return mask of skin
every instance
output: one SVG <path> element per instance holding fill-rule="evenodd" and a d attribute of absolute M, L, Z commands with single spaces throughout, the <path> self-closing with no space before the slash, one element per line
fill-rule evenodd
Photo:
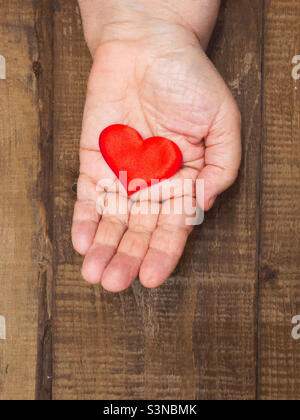
<path fill-rule="evenodd" d="M 93 57 L 93 65 L 90 76 L 83 120 L 80 154 L 80 176 L 78 182 L 78 199 L 75 206 L 72 233 L 74 248 L 85 257 L 82 270 L 85 280 L 93 284 L 101 283 L 107 291 L 119 292 L 127 288 L 137 276 L 145 287 L 153 288 L 162 284 L 174 270 L 180 258 L 192 227 L 185 225 L 185 214 L 165 214 L 164 209 L 170 204 L 171 211 L 182 196 L 173 191 L 167 194 L 160 192 L 157 203 L 159 214 L 142 215 L 135 211 L 140 202 L 151 206 L 143 192 L 129 198 L 117 187 L 116 193 L 128 210 L 127 214 L 104 212 L 100 216 L 96 209 L 96 201 L 101 197 L 107 197 L 107 192 L 96 187 L 99 179 L 110 178 L 114 187 L 119 184 L 99 152 L 98 141 L 99 133 L 107 126 L 117 123 L 129 125 L 137 129 L 143 137 L 162 136 L 173 140 L 181 149 L 183 157 L 183 168 L 176 174 L 175 179 L 205 179 L 204 210 L 209 211 L 218 195 L 231 186 L 237 176 L 241 158 L 240 114 L 232 95 L 221 77 L 206 55 L 205 50 L 215 23 L 220 1 L 190 0 L 178 1 L 178 8 L 174 7 L 174 1 L 142 0 L 80 0 L 80 4 L 87 43 Z"/>

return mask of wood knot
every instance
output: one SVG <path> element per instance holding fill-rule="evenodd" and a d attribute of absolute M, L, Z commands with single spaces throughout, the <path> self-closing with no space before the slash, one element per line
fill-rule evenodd
<path fill-rule="evenodd" d="M 34 73 L 36 78 L 39 79 L 40 75 L 41 77 L 42 71 L 42 66 L 40 62 L 38 61 L 34 61 L 32 65 L 33 74 Z"/>
<path fill-rule="evenodd" d="M 263 281 L 270 284 L 276 284 L 277 279 L 278 277 L 279 271 L 268 266 L 269 265 L 264 265 L 262 268 L 262 281 Z"/>

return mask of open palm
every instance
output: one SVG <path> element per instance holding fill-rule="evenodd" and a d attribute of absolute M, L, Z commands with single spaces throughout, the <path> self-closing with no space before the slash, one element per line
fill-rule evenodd
<path fill-rule="evenodd" d="M 158 211 L 150 212 L 151 203 L 144 199 L 149 208 L 148 215 L 141 214 L 137 209 L 143 199 L 143 193 L 128 199 L 121 190 L 117 190 L 128 209 L 127 214 L 104 212 L 101 216 L 95 206 L 100 197 L 105 198 L 107 192 L 96 187 L 99 180 L 110 178 L 115 186 L 117 181 L 99 151 L 98 138 L 101 131 L 110 124 L 126 124 L 138 130 L 143 137 L 162 136 L 172 140 L 180 147 L 183 157 L 183 166 L 173 179 L 204 179 L 205 185 L 204 210 L 208 210 L 218 195 L 232 184 L 236 177 L 240 162 L 240 119 L 237 107 L 225 83 L 198 44 L 183 38 L 166 48 L 145 48 L 135 43 L 112 42 L 102 45 L 96 53 L 88 87 L 88 91 L 83 121 L 80 155 L 80 176 L 78 182 L 78 199 L 75 207 L 72 234 L 74 248 L 85 257 L 82 273 L 89 283 L 101 283 L 105 289 L 116 292 L 126 289 L 138 275 L 143 285 L 147 287 L 157 287 L 171 274 L 178 262 L 191 229 L 186 223 L 186 214 L 177 214 L 173 210 L 177 201 L 183 199 L 182 194 L 160 192 L 158 199 Z M 163 211 L 167 206 L 171 211 Z"/>

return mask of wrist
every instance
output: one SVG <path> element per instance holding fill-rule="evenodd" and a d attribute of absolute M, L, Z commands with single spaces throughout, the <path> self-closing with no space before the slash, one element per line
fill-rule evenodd
<path fill-rule="evenodd" d="M 180 31 L 198 38 L 203 49 L 206 49 L 209 40 L 216 20 L 220 4 L 220 0 L 112 0 L 78 0 L 81 11 L 86 40 L 92 54 L 92 56 L 100 45 L 110 41 L 137 41 L 160 40 L 173 37 L 176 28 Z"/>

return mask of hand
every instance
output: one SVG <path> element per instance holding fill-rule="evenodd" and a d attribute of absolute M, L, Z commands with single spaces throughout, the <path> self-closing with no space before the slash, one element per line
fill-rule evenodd
<path fill-rule="evenodd" d="M 90 77 L 83 121 L 80 155 L 80 176 L 78 182 L 78 199 L 75 207 L 72 234 L 74 248 L 85 257 L 82 272 L 85 279 L 92 284 L 101 283 L 106 290 L 117 292 L 126 289 L 138 275 L 143 285 L 147 287 L 156 287 L 163 283 L 175 268 L 182 253 L 191 228 L 185 224 L 185 215 L 163 214 L 163 207 L 171 204 L 171 208 L 180 197 L 171 194 L 160 201 L 160 214 L 138 215 L 133 210 L 138 204 L 124 197 L 129 209 L 127 215 L 104 213 L 101 218 L 96 209 L 96 202 L 105 192 L 96 190 L 97 181 L 104 178 L 113 178 L 111 172 L 99 151 L 98 138 L 101 131 L 107 126 L 117 123 L 129 125 L 135 128 L 146 138 L 154 135 L 166 137 L 176 142 L 183 154 L 183 165 L 176 177 L 180 179 L 204 179 L 205 185 L 204 210 L 209 210 L 218 195 L 230 186 L 237 176 L 241 154 L 240 129 L 240 114 L 231 94 L 220 76 L 205 54 L 194 32 L 177 24 L 165 22 L 148 36 L 125 40 L 107 39 L 92 50 L 94 62 Z"/>

